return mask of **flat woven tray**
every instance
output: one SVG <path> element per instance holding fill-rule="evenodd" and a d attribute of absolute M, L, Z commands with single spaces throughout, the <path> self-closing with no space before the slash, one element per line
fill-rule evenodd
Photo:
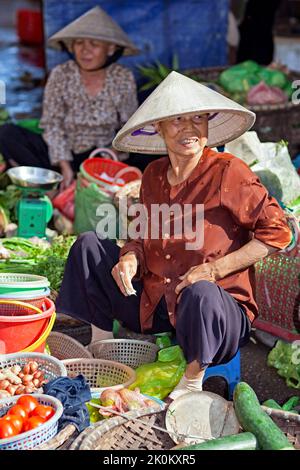
<path fill-rule="evenodd" d="M 174 443 L 167 433 L 152 428 L 152 424 L 158 426 L 165 428 L 164 419 L 165 421 L 165 412 L 159 405 L 141 410 L 137 410 L 126 413 L 129 418 L 141 418 L 143 422 L 139 422 L 120 417 L 111 418 L 91 426 L 78 436 L 69 448 L 71 450 L 166 450 L 174 447 Z"/>

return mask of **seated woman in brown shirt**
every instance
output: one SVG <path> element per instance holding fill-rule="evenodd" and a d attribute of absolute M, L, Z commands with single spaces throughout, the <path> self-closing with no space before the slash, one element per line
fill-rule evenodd
<path fill-rule="evenodd" d="M 137 49 L 117 24 L 99 7 L 95 7 L 68 25 L 49 39 L 48 46 L 67 49 L 75 58 L 55 67 L 50 74 L 45 88 L 43 104 L 43 112 L 40 124 L 44 131 L 42 136 L 15 125 L 10 124 L 0 127 L 0 151 L 8 165 L 22 165 L 48 168 L 59 167 L 64 177 L 63 187 L 69 186 L 82 161 L 88 157 L 92 150 L 98 147 L 111 147 L 112 141 L 117 132 L 134 112 L 138 106 L 135 80 L 131 71 L 125 67 L 115 63 L 122 55 L 129 55 L 137 53 Z M 119 154 L 119 159 L 124 159 L 127 154 Z"/>
<path fill-rule="evenodd" d="M 112 338 L 113 319 L 117 318 L 133 331 L 151 333 L 174 331 L 187 361 L 186 373 L 172 394 L 172 398 L 191 390 L 201 390 L 204 371 L 209 365 L 228 362 L 249 339 L 251 324 L 258 312 L 253 293 L 254 263 L 290 244 L 292 235 L 283 211 L 254 174 L 242 160 L 228 153 L 219 153 L 211 148 L 237 138 L 253 125 L 255 117 L 253 113 L 234 102 L 182 75 L 172 72 L 155 90 L 118 133 L 113 143 L 121 151 L 158 154 L 166 153 L 167 156 L 155 161 L 148 166 L 143 176 L 140 198 L 146 218 L 136 219 L 137 233 L 130 231 L 131 238 L 121 250 L 114 244 L 91 232 L 81 235 L 73 247 L 68 260 L 57 306 L 59 311 L 92 324 L 92 340 Z M 163 213 L 158 217 L 159 207 Z"/>

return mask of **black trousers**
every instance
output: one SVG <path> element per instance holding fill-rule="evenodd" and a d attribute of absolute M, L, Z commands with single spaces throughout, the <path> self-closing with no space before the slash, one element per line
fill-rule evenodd
<path fill-rule="evenodd" d="M 10 165 L 9 160 L 12 159 L 20 166 L 31 166 L 57 170 L 58 168 L 52 166 L 49 158 L 48 147 L 46 143 L 41 135 L 14 124 L 6 124 L 0 127 L 0 151 L 9 167 Z M 89 155 L 93 149 L 77 154 L 73 154 L 73 161 L 70 162 L 74 172 L 78 172 L 81 164 Z"/>
<path fill-rule="evenodd" d="M 140 308 L 140 300 L 143 287 L 142 281 L 132 281 L 138 295 L 125 297 L 120 291 L 111 274 L 112 269 L 119 259 L 119 247 L 109 240 L 100 240 L 94 232 L 87 232 L 79 237 L 71 249 L 57 303 L 57 311 L 74 317 L 82 321 L 90 323 L 104 330 L 112 331 L 114 318 L 120 321 L 132 331 L 141 332 L 139 312 Z M 162 298 L 154 313 L 153 326 L 147 333 L 156 333 L 170 331 L 176 332 L 178 344 L 182 347 L 187 363 L 197 360 L 203 366 L 228 362 L 237 352 L 240 347 L 248 342 L 251 326 L 242 306 L 238 304 L 232 296 L 216 284 L 206 281 L 200 281 L 184 289 L 183 293 L 176 312 L 177 319 L 175 331 L 169 320 L 165 299 Z"/>

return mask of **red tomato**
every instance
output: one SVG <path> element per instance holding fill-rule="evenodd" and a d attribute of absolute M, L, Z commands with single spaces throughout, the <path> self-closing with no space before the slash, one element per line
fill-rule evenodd
<path fill-rule="evenodd" d="M 35 407 L 39 405 L 39 404 L 38 400 L 34 397 L 30 395 L 23 395 L 17 400 L 16 404 L 20 405 L 28 414 L 29 415 L 35 408 Z"/>
<path fill-rule="evenodd" d="M 30 415 L 31 416 L 37 416 L 42 418 L 46 421 L 50 419 L 55 413 L 55 411 L 53 407 L 44 405 L 38 405 L 33 411 Z"/>
<path fill-rule="evenodd" d="M 28 418 L 28 414 L 25 410 L 21 405 L 15 405 L 11 407 L 7 413 L 7 415 L 18 415 L 22 417 L 23 419 L 24 420 Z"/>
<path fill-rule="evenodd" d="M 8 438 L 14 436 L 18 434 L 17 430 L 15 428 L 11 422 L 2 418 L 1 420 L 0 418 L 0 438 L 5 439 L 3 438 Z"/>
<path fill-rule="evenodd" d="M 3 419 L 7 420 L 9 422 L 13 425 L 17 432 L 18 433 L 20 433 L 22 430 L 24 421 L 22 417 L 20 415 L 6 414 Z"/>
<path fill-rule="evenodd" d="M 44 419 L 38 416 L 33 416 L 29 418 L 24 422 L 23 431 L 24 432 L 34 429 L 39 426 L 46 422 Z"/>

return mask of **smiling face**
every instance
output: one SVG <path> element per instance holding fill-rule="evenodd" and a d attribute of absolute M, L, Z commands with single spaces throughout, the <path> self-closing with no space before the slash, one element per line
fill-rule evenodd
<path fill-rule="evenodd" d="M 207 143 L 208 137 L 208 114 L 191 113 L 191 114 L 179 116 L 157 123 L 155 126 L 158 131 L 164 140 L 168 151 L 180 156 L 187 157 L 201 154 Z"/>
<path fill-rule="evenodd" d="M 79 65 L 82 70 L 88 71 L 92 71 L 102 67 L 105 63 L 108 57 L 114 53 L 116 48 L 115 45 L 107 43 L 103 41 L 91 39 L 83 39 L 79 38 L 74 40 L 72 45 L 72 49 L 76 59 L 77 64 Z"/>

